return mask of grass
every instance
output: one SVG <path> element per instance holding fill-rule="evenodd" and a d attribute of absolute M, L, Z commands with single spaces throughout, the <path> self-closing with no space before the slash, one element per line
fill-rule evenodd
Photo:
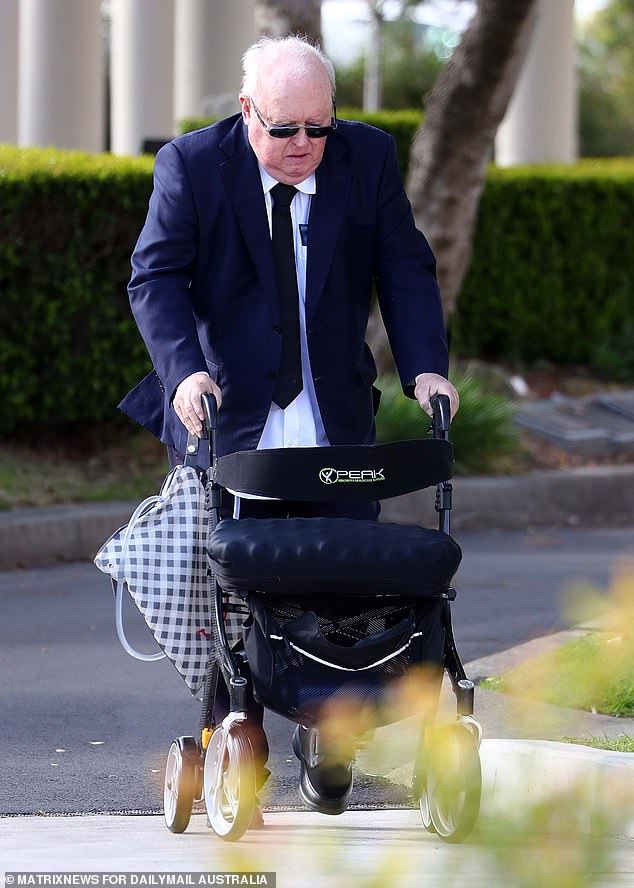
<path fill-rule="evenodd" d="M 588 746 L 593 748 L 624 753 L 634 753 L 634 737 L 627 735 L 622 735 L 615 738 L 611 738 L 606 736 L 600 737 L 581 738 L 565 737 L 564 740 L 572 744 Z"/>
<path fill-rule="evenodd" d="M 511 693 L 557 705 L 620 717 L 634 717 L 634 653 L 631 636 L 603 633 L 593 633 L 563 645 L 556 650 L 522 663 L 503 675 L 487 679 L 481 684 L 486 689 Z"/>
<path fill-rule="evenodd" d="M 95 434 L 69 440 L 59 439 L 36 445 L 5 443 L 0 446 L 0 509 L 7 510 L 27 506 L 48 506 L 62 503 L 91 502 L 121 500 L 140 500 L 157 491 L 168 469 L 165 448 L 146 433 L 130 434 L 116 433 L 111 430 L 99 436 Z"/>

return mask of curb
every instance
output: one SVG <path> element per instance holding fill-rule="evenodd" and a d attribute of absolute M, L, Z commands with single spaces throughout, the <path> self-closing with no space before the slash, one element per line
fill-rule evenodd
<path fill-rule="evenodd" d="M 511 817 L 520 803 L 525 810 L 547 802 L 556 813 L 552 827 L 556 830 L 575 829 L 583 834 L 598 836 L 608 835 L 634 839 L 634 753 L 623 753 L 555 740 L 554 739 L 483 739 L 480 749 L 483 777 L 482 807 L 484 816 Z M 625 735 L 634 736 L 634 719 L 613 717 L 567 709 L 534 701 L 521 701 L 503 694 L 514 724 L 528 733 L 537 726 L 543 737 L 573 735 L 578 738 L 593 736 L 615 737 Z M 502 674 L 525 660 L 535 658 L 566 643 L 614 624 L 614 615 L 608 613 L 592 622 L 524 643 L 493 655 L 475 660 L 467 665 L 466 670 L 472 680 Z M 498 694 L 477 689 L 480 702 L 486 707 Z M 614 811 L 625 815 L 617 820 Z"/>
<path fill-rule="evenodd" d="M 480 746 L 482 777 L 481 817 L 485 819 L 515 821 L 524 817 L 530 823 L 532 815 L 542 810 L 541 816 L 548 818 L 548 829 L 553 832 L 574 831 L 584 835 L 617 837 L 634 840 L 634 754 L 604 750 L 553 740 L 519 739 L 483 739 Z M 411 789 L 413 769 L 413 760 L 379 775 L 372 766 L 372 753 L 364 749 L 356 759 L 365 772 Z M 393 731 L 391 735 L 383 734 L 384 743 L 397 744 L 396 736 Z"/>
<path fill-rule="evenodd" d="M 622 526 L 634 523 L 634 465 L 539 471 L 519 476 L 489 477 L 458 477 L 454 479 L 452 531 L 581 525 Z M 60 562 L 91 560 L 104 541 L 117 529 L 126 523 L 136 506 L 137 502 L 110 502 L 21 509 L 0 513 L 0 570 L 42 566 Z M 433 492 L 425 490 L 382 502 L 382 520 L 406 523 L 416 522 L 429 526 L 437 525 Z"/>
<path fill-rule="evenodd" d="M 598 837 L 610 835 L 634 840 L 634 753 L 621 753 L 547 740 L 483 740 L 480 749 L 483 776 L 482 813 L 484 817 L 509 817 L 552 802 L 555 818 L 547 825 L 554 831 L 574 831 Z"/>
<path fill-rule="evenodd" d="M 634 465 L 572 468 L 565 470 L 540 470 L 517 476 L 473 477 L 454 477 L 453 482 L 453 509 L 451 520 L 452 530 L 517 529 L 546 526 L 624 526 L 634 522 Z M 412 517 L 424 524 L 433 524 L 437 521 L 428 490 L 383 502 L 382 517 L 386 520 L 401 522 L 412 521 Z"/>
<path fill-rule="evenodd" d="M 111 536 L 113 532 L 127 522 L 137 504 L 117 502 L 55 506 L 44 508 L 28 508 L 0 513 L 0 570 L 46 566 L 58 562 L 72 562 L 92 560 L 102 543 Z"/>

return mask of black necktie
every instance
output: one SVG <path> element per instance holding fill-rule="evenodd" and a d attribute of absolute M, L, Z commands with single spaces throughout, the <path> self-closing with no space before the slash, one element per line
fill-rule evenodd
<path fill-rule="evenodd" d="M 280 299 L 282 327 L 282 345 L 281 358 L 273 400 L 282 409 L 286 408 L 297 396 L 303 388 L 301 366 L 299 300 L 290 204 L 297 190 L 292 186 L 279 183 L 270 190 L 273 198 L 272 217 L 272 237 L 273 253 Z"/>

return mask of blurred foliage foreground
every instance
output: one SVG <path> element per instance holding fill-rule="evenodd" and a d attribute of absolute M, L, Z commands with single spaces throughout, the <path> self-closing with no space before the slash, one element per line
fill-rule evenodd
<path fill-rule="evenodd" d="M 411 883 L 412 873 L 424 874 L 423 884 L 450 886 L 472 884 L 518 888 L 584 888 L 588 886 L 621 884 L 631 873 L 631 839 L 614 842 L 609 837 L 631 835 L 634 824 L 634 787 L 628 762 L 619 759 L 620 768 L 599 767 L 599 753 L 589 749 L 578 753 L 557 743 L 555 755 L 570 755 L 570 761 L 542 757 L 542 745 L 536 745 L 534 756 L 526 749 L 495 767 L 493 747 L 480 749 L 481 758 L 489 764 L 483 770 L 482 804 L 475 828 L 463 846 L 454 846 L 446 857 L 440 853 L 435 836 L 410 832 L 410 842 L 402 842 L 397 833 L 390 837 L 395 846 L 391 852 L 379 845 L 372 849 L 371 864 L 360 873 L 346 857 L 344 840 L 339 841 L 336 829 L 325 848 L 320 842 L 318 854 L 327 856 L 327 865 L 341 876 L 341 884 L 387 888 Z M 357 738 L 357 760 L 363 771 L 407 784 L 421 737 L 421 720 L 430 727 L 437 710 L 438 684 L 435 675 L 421 667 L 396 682 L 388 701 L 378 712 L 345 699 L 329 701 L 322 730 L 332 743 L 338 738 Z M 626 569 L 617 574 L 606 602 L 615 630 L 599 658 L 578 671 L 577 683 L 588 686 L 594 699 L 619 675 L 631 674 L 634 621 L 634 571 Z M 577 590 L 571 596 L 578 619 L 605 610 L 606 597 Z M 551 689 L 559 681 L 558 664 L 545 664 L 535 682 L 536 687 Z M 447 774 L 457 765 L 449 749 L 446 753 Z M 311 842 L 307 842 L 306 853 L 311 854 Z"/>
<path fill-rule="evenodd" d="M 602 617 L 597 621 L 601 628 L 592 630 L 552 651 L 522 662 L 505 674 L 482 682 L 485 688 L 558 705 L 618 717 L 634 718 L 634 562 L 617 571 L 607 602 L 586 589 L 578 588 L 571 591 L 570 600 L 575 602 L 573 611 L 578 615 L 602 613 Z"/>

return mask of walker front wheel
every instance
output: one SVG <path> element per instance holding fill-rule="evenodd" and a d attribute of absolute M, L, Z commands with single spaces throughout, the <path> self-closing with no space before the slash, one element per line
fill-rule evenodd
<path fill-rule="evenodd" d="M 432 739 L 428 746 L 426 785 L 421 800 L 421 814 L 426 827 L 422 798 L 426 798 L 427 818 L 441 839 L 448 842 L 460 842 L 470 833 L 478 816 L 480 805 L 482 777 L 478 748 L 471 732 L 462 726 L 453 724 L 434 730 Z"/>
<path fill-rule="evenodd" d="M 242 836 L 249 826 L 254 809 L 256 792 L 254 755 L 250 741 L 242 725 L 233 723 L 226 731 L 221 725 L 213 732 L 205 757 L 203 783 L 205 804 L 211 827 L 218 836 L 227 841 L 236 841 Z"/>
<path fill-rule="evenodd" d="M 200 755 L 196 742 L 193 737 L 182 737 L 172 742 L 168 754 L 165 773 L 163 801 L 164 801 L 164 816 L 167 827 L 174 833 L 181 833 L 186 830 L 190 820 L 194 798 L 196 794 L 197 772 Z"/>

